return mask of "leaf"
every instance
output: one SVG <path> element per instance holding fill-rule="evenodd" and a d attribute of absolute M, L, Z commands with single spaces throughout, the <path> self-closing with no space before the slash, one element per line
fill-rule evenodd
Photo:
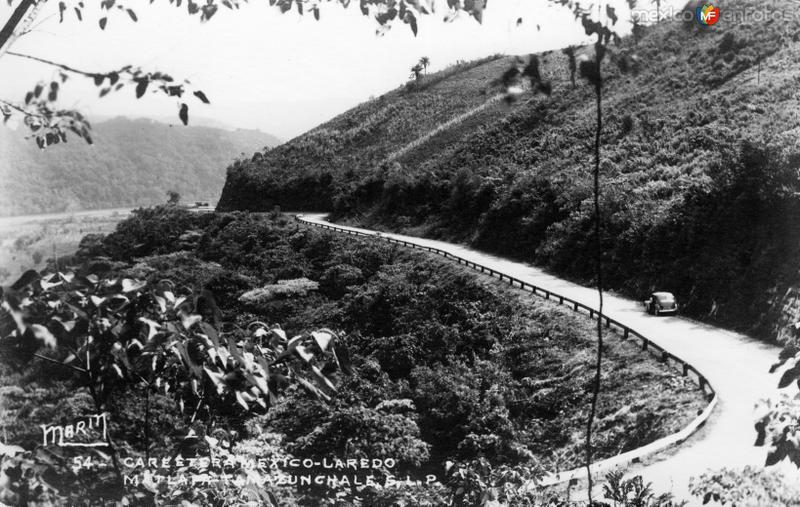
<path fill-rule="evenodd" d="M 131 19 L 135 22 L 139 21 L 138 20 L 137 16 L 133 10 L 129 8 L 125 10 L 126 11 Z"/>
<path fill-rule="evenodd" d="M 218 394 L 222 394 L 225 389 L 224 375 L 221 373 L 215 371 L 211 371 L 208 367 L 203 367 L 203 369 L 209 378 L 215 386 Z"/>
<path fill-rule="evenodd" d="M 254 374 L 245 371 L 245 378 L 253 385 L 257 387 L 262 391 L 265 396 L 269 396 L 269 389 L 265 378 L 260 376 L 252 375 Z"/>
<path fill-rule="evenodd" d="M 326 351 L 328 347 L 335 337 L 331 332 L 325 331 L 320 331 L 318 332 L 312 332 L 311 335 L 316 342 L 319 346 L 322 351 Z"/>
<path fill-rule="evenodd" d="M 309 363 L 314 356 L 303 344 L 299 344 L 295 347 L 295 351 L 297 354 L 304 362 Z"/>
<path fill-rule="evenodd" d="M 618 18 L 615 11 L 615 8 L 609 5 L 606 5 L 606 13 L 608 17 L 612 22 L 612 25 L 615 25 L 618 20 Z"/>
<path fill-rule="evenodd" d="M 198 90 L 193 93 L 195 96 L 205 104 L 210 104 L 210 101 L 202 91 Z"/>
<path fill-rule="evenodd" d="M 314 374 L 316 379 L 318 380 L 318 384 L 326 394 L 335 394 L 337 391 L 333 384 L 316 366 L 312 365 L 311 368 Z"/>
<path fill-rule="evenodd" d="M 59 23 L 63 23 L 64 19 L 64 12 L 67 8 L 65 3 L 63 1 L 59 2 Z"/>
<path fill-rule="evenodd" d="M 317 397 L 325 399 L 326 401 L 330 401 L 330 397 L 302 376 L 298 375 L 296 379 L 309 393 Z"/>
<path fill-rule="evenodd" d="M 57 344 L 56 338 L 53 335 L 47 328 L 38 324 L 34 324 L 30 326 L 33 332 L 35 337 L 40 340 L 48 347 L 52 349 L 56 348 Z"/>
<path fill-rule="evenodd" d="M 212 322 L 218 327 L 222 319 L 222 314 L 217 304 L 212 292 L 204 288 L 195 299 L 194 303 L 195 307 L 195 311 L 201 314 L 206 310 L 210 311 L 212 316 Z"/>
<path fill-rule="evenodd" d="M 179 113 L 179 117 L 182 122 L 184 125 L 188 125 L 189 118 L 188 115 L 188 106 L 184 103 L 183 103 L 180 108 Z"/>
<path fill-rule="evenodd" d="M 140 281 L 126 278 L 122 280 L 122 289 L 123 293 L 129 293 L 127 292 L 137 291 L 145 287 L 147 282 L 143 281 Z"/>
<path fill-rule="evenodd" d="M 29 285 L 40 278 L 39 273 L 34 270 L 28 270 L 11 286 L 11 290 L 18 291 L 25 287 Z"/>
<path fill-rule="evenodd" d="M 353 373 L 352 365 L 349 352 L 347 348 L 340 344 L 336 344 L 333 348 L 334 354 L 338 364 L 340 368 L 344 373 L 349 375 Z"/>
<path fill-rule="evenodd" d="M 159 307 L 161 313 L 165 313 L 167 309 L 166 299 L 160 296 L 156 295 L 155 294 L 154 298 Z"/>
<path fill-rule="evenodd" d="M 206 335 L 209 339 L 215 348 L 219 348 L 220 346 L 217 330 L 212 326 L 206 322 L 202 322 L 201 327 Z"/>
<path fill-rule="evenodd" d="M 765 462 L 765 466 L 772 466 L 776 464 L 785 458 L 786 454 L 784 447 L 781 444 L 776 447 L 774 446 L 770 448 Z"/>
<path fill-rule="evenodd" d="M 249 410 L 249 406 L 243 397 L 241 392 L 237 390 L 235 393 L 236 399 L 238 404 L 239 403 L 245 410 Z"/>
<path fill-rule="evenodd" d="M 149 83 L 149 78 L 138 78 L 134 80 L 137 82 L 136 90 L 135 91 L 137 99 L 141 98 L 145 93 L 148 87 Z"/>
<path fill-rule="evenodd" d="M 404 17 L 404 23 L 408 23 L 413 33 L 415 37 L 418 31 L 417 20 L 412 12 L 408 11 Z"/>
<path fill-rule="evenodd" d="M 199 322 L 202 321 L 202 317 L 198 315 L 194 314 L 183 314 L 181 317 L 183 327 L 188 330 L 193 326 Z"/>
<path fill-rule="evenodd" d="M 105 28 L 107 24 L 107 17 L 101 17 L 99 21 L 99 25 L 101 29 L 101 30 L 105 30 Z"/>
<path fill-rule="evenodd" d="M 184 362 L 190 369 L 196 378 L 202 378 L 202 370 L 195 362 L 190 356 L 186 347 L 186 344 L 182 342 L 178 342 L 173 346 L 179 353 Z"/>
<path fill-rule="evenodd" d="M 785 388 L 796 379 L 800 376 L 800 364 L 795 364 L 795 366 L 785 371 L 780 380 L 778 384 L 778 388 Z"/>

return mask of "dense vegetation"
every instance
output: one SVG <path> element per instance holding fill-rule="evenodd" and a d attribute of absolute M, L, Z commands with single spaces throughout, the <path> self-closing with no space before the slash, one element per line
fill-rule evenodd
<path fill-rule="evenodd" d="M 670 20 L 642 29 L 637 40 L 625 38 L 619 51 L 634 55 L 632 74 L 620 74 L 609 64 L 605 80 L 602 185 L 607 287 L 636 297 L 654 288 L 674 291 L 689 314 L 783 341 L 797 314 L 798 258 L 800 247 L 799 154 L 795 140 L 798 126 L 795 67 L 800 48 L 796 40 L 798 21 L 790 16 L 779 21 L 763 15 L 761 1 L 719 2 L 732 16 L 705 30 L 695 23 Z M 407 140 L 391 134 L 406 124 L 441 124 L 492 95 L 485 92 L 508 62 L 500 59 L 451 75 L 420 92 L 404 89 L 363 105 L 273 151 L 230 167 L 222 202 L 228 208 L 267 209 L 276 203 L 298 209 L 326 209 L 342 220 L 467 242 L 478 247 L 544 265 L 565 276 L 585 282 L 592 281 L 591 221 L 589 164 L 594 112 L 590 85 L 571 82 L 566 57 L 559 52 L 540 55 L 543 75 L 554 83 L 551 97 L 526 100 L 509 109 L 495 103 L 394 158 L 375 156 L 399 151 Z M 330 137 L 324 156 L 301 163 L 285 155 L 314 140 L 322 132 Z M 361 145 L 344 142 L 343 133 L 367 124 L 363 118 L 381 119 Z M 427 106 L 433 96 L 464 106 L 441 110 Z M 325 183 L 314 187 L 313 199 L 297 191 L 308 178 Z M 777 2 L 772 12 L 794 9 L 790 2 Z M 287 197 L 257 200 L 256 195 Z M 578 58 L 591 48 L 579 48 Z M 335 155 L 346 149 L 347 159 Z"/>
<path fill-rule="evenodd" d="M 116 325 L 117 311 L 109 309 L 101 332 L 120 333 L 139 337 L 147 350 L 158 329 L 189 333 L 188 343 L 205 340 L 173 297 L 214 294 L 214 308 L 194 301 L 193 311 L 215 325 L 233 350 L 257 351 L 243 334 L 278 329 L 286 336 L 300 336 L 313 329 L 331 328 L 337 337 L 335 368 L 320 368 L 336 387 L 307 381 L 287 385 L 260 410 L 247 394 L 243 410 L 237 381 L 257 385 L 251 376 L 225 378 L 219 401 L 194 400 L 180 365 L 189 371 L 204 347 L 196 344 L 163 358 L 171 363 L 169 385 L 151 392 L 137 383 L 119 382 L 138 367 L 121 361 L 113 348 L 107 354 L 120 373 L 110 366 L 100 371 L 111 380 L 100 384 L 112 416 L 112 434 L 119 458 L 187 452 L 186 431 L 213 438 L 191 446 L 192 452 L 232 453 L 260 458 L 393 458 L 396 464 L 369 473 L 423 479 L 430 473 L 442 481 L 431 485 L 357 489 L 346 485 L 302 488 L 268 487 L 283 505 L 319 505 L 336 494 L 345 505 L 391 505 L 394 500 L 438 506 L 451 497 L 460 505 L 485 504 L 487 490 L 519 478 L 536 477 L 542 469 L 568 468 L 580 465 L 594 345 L 591 322 L 562 308 L 469 273 L 436 257 L 365 239 L 356 240 L 306 228 L 286 218 L 235 213 L 198 215 L 170 206 L 138 210 L 106 237 L 88 236 L 72 261 L 77 277 L 90 287 L 91 302 L 71 302 L 68 311 L 74 313 L 79 304 L 116 307 L 120 294 L 155 313 L 175 306 L 176 321 L 153 329 L 155 316 Z M 642 355 L 635 345 L 611 340 L 603 373 L 604 391 L 599 408 L 595 442 L 597 458 L 632 449 L 682 427 L 703 405 L 702 396 L 689 381 Z M 92 399 L 67 367 L 62 373 L 37 358 L 20 369 L 19 354 L 31 354 L 30 342 L 4 339 L 3 395 L 6 442 L 31 450 L 42 440 L 38 424 L 68 421 L 91 409 Z M 38 465 L 4 465 L 6 495 L 53 495 L 51 487 L 73 492 L 70 502 L 111 493 L 106 482 L 89 481 L 94 471 L 80 470 L 78 483 L 67 486 L 69 454 L 37 453 Z M 145 502 L 155 493 L 162 499 L 218 503 L 247 493 L 239 490 L 204 488 L 171 490 L 145 485 L 129 490 L 129 501 Z M 39 284 L 44 292 L 60 289 L 51 276 L 15 285 L 5 301 L 24 285 Z M 61 260 L 62 284 L 76 283 Z M 43 480 L 38 489 L 23 488 L 34 475 Z M 232 346 L 229 337 L 241 334 L 243 342 Z M 295 354 L 303 359 L 313 344 Z M 52 360 L 71 362 L 50 351 Z M 306 473 L 331 473 L 314 467 Z M 217 378 L 212 371 L 203 383 Z"/>
<path fill-rule="evenodd" d="M 40 150 L 19 131 L 0 129 L 0 209 L 0 215 L 12 215 L 157 204 L 165 201 L 167 190 L 177 190 L 186 200 L 205 199 L 218 195 L 224 179 L 223 167 L 236 157 L 262 146 L 273 146 L 279 141 L 274 137 L 255 130 L 230 131 L 217 128 L 173 126 L 145 119 L 135 120 L 117 118 L 96 123 L 93 130 L 94 144 L 88 145 L 80 140 L 60 146 L 58 150 Z"/>

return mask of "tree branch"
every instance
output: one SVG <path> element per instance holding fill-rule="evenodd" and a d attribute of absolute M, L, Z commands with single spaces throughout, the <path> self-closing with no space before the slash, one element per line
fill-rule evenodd
<path fill-rule="evenodd" d="M 87 370 L 74 366 L 65 364 L 60 361 L 51 358 L 34 352 L 34 356 L 49 362 L 70 368 L 78 372 L 83 373 L 87 373 Z"/>
<path fill-rule="evenodd" d="M 92 73 L 85 71 L 80 70 L 63 64 L 38 57 L 30 55 L 9 51 L 5 54 L 31 60 L 53 66 L 65 71 L 81 75 L 88 77 L 94 77 L 98 73 Z"/>
<path fill-rule="evenodd" d="M 595 52 L 596 78 L 595 84 L 596 106 L 596 125 L 594 147 L 593 191 L 595 256 L 597 289 L 599 300 L 597 326 L 597 335 L 598 339 L 596 361 L 590 412 L 587 423 L 586 438 L 586 464 L 588 484 L 588 495 L 589 505 L 593 504 L 592 493 L 593 483 L 590 466 L 592 461 L 592 452 L 591 437 L 601 385 L 602 350 L 603 346 L 603 311 L 604 307 L 603 286 L 602 240 L 601 236 L 602 222 L 600 204 L 600 157 L 602 122 L 602 81 L 601 66 L 605 48 L 602 42 L 602 37 L 598 36 Z"/>
<path fill-rule="evenodd" d="M 0 104 L 4 105 L 17 111 L 24 114 L 31 114 L 27 111 L 21 107 L 15 104 L 2 99 L 0 99 Z"/>
<path fill-rule="evenodd" d="M 3 50 L 13 37 L 16 29 L 30 9 L 36 5 L 36 0 L 22 0 L 0 31 L 0 56 L 2 56 Z"/>

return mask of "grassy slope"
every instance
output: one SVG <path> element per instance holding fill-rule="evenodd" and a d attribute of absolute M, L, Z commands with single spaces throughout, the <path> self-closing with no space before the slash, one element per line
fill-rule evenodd
<path fill-rule="evenodd" d="M 420 86 L 410 84 L 361 105 L 279 147 L 254 155 L 253 160 L 237 162 L 228 169 L 228 178 L 219 203 L 219 210 L 238 209 L 267 210 L 280 203 L 286 209 L 296 206 L 319 209 L 329 209 L 331 205 L 332 181 L 345 173 L 348 179 L 357 179 L 368 173 L 391 153 L 437 126 L 441 122 L 481 104 L 486 100 L 487 86 L 508 64 L 505 58 L 489 57 L 478 62 L 463 64 L 424 77 Z M 281 192 L 274 192 L 276 181 L 280 182 Z"/>
<path fill-rule="evenodd" d="M 797 22 L 723 20 L 711 30 L 701 30 L 693 23 L 667 21 L 649 29 L 641 42 L 624 41 L 623 49 L 636 53 L 642 66 L 638 75 L 622 75 L 607 62 L 604 107 L 603 164 L 607 262 L 610 287 L 636 296 L 655 287 L 674 290 L 692 315 L 773 337 L 788 318 L 781 295 L 798 282 L 796 263 L 800 239 L 796 140 L 799 124 L 794 69 L 800 48 L 796 41 Z M 226 206 L 256 209 L 277 203 L 294 208 L 332 209 L 342 219 L 464 241 L 480 247 L 546 265 L 562 275 L 591 282 L 589 171 L 594 120 L 592 91 L 585 83 L 570 86 L 563 54 L 544 55 L 543 74 L 554 81 L 554 94 L 548 98 L 533 98 L 511 108 L 495 106 L 424 143 L 391 164 L 381 163 L 379 156 L 387 145 L 399 146 L 406 136 L 384 136 L 413 113 L 420 127 L 450 120 L 460 109 L 431 110 L 418 94 L 388 94 L 380 108 L 369 102 L 331 122 L 329 130 L 402 102 L 403 118 L 386 117 L 382 130 L 370 131 L 367 148 L 346 144 L 347 164 L 332 156 L 323 163 L 310 158 L 301 163 L 273 155 L 298 150 L 298 139 L 267 154 L 263 159 L 231 168 L 223 197 Z M 498 61 L 446 79 L 425 93 L 440 93 L 472 107 L 480 100 L 475 75 L 483 75 L 485 88 L 507 62 Z M 326 185 L 314 187 L 313 200 L 298 194 L 292 183 L 311 175 L 325 175 Z M 720 2 L 721 9 L 753 9 L 758 1 Z M 271 198 L 261 201 L 248 198 L 259 191 Z M 778 2 L 778 8 L 792 8 L 789 2 Z"/>

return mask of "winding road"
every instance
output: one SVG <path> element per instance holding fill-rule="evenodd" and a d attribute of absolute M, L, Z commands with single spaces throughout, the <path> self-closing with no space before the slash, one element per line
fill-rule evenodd
<path fill-rule="evenodd" d="M 639 302 L 608 292 L 604 299 L 604 314 L 637 331 L 658 345 L 695 366 L 708 380 L 717 392 L 717 403 L 707 423 L 684 442 L 673 448 L 654 454 L 628 469 L 630 473 L 642 475 L 646 482 L 652 482 L 655 492 L 670 492 L 679 499 L 691 500 L 690 506 L 701 503 L 689 493 L 689 479 L 710 470 L 763 465 L 767 449 L 754 447 L 754 408 L 759 400 L 777 395 L 777 374 L 769 374 L 769 367 L 777 358 L 779 348 L 746 336 L 682 317 L 656 317 L 645 314 Z M 530 264 L 509 260 L 453 243 L 382 232 L 381 236 L 439 249 L 595 308 L 599 299 L 595 290 L 556 277 Z M 324 214 L 303 214 L 301 220 L 372 234 L 376 231 L 327 223 Z M 800 483 L 800 472 L 788 465 L 780 468 L 790 479 Z"/>

